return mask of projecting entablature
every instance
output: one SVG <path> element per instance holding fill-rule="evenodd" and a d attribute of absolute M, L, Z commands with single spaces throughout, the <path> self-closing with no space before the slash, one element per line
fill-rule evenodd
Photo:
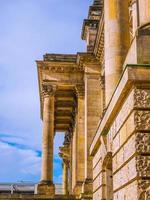
<path fill-rule="evenodd" d="M 84 53 L 79 53 L 76 55 L 72 55 L 50 54 L 45 54 L 43 61 L 37 61 L 38 70 L 39 84 L 40 95 L 41 111 L 41 118 L 43 115 L 44 96 L 46 92 L 47 92 L 54 96 L 54 127 L 55 131 L 70 133 L 73 133 L 73 129 L 74 129 L 78 104 L 78 98 L 84 98 L 85 92 L 85 82 L 84 84 L 85 73 L 90 73 L 95 74 L 100 73 L 101 68 L 99 63 L 92 54 Z M 53 94 L 51 91 L 53 87 Z"/>

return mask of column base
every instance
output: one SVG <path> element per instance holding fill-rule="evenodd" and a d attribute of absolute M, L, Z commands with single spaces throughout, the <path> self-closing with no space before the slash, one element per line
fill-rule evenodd
<path fill-rule="evenodd" d="M 82 187 L 82 194 L 83 194 L 86 195 L 84 194 L 88 195 L 92 195 L 93 191 L 93 180 L 91 179 L 86 179 L 83 184 Z"/>
<path fill-rule="evenodd" d="M 79 182 L 79 180 L 76 184 L 76 185 L 73 190 L 73 194 L 76 196 L 80 196 L 80 195 L 82 192 L 82 186 L 83 182 Z"/>
<path fill-rule="evenodd" d="M 46 195 L 52 197 L 55 195 L 55 184 L 54 186 L 53 182 L 49 181 L 41 181 L 37 186 L 37 194 L 40 195 Z"/>
<path fill-rule="evenodd" d="M 80 200 L 92 200 L 93 199 L 93 195 L 91 194 L 81 194 L 80 196 Z"/>

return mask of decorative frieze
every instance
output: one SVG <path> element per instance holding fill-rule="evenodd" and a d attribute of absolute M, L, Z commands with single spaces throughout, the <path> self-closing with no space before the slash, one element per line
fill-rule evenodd
<path fill-rule="evenodd" d="M 83 72 L 84 71 L 83 67 L 70 65 L 71 66 L 50 66 L 46 67 L 47 70 L 47 67 L 49 71 L 53 73 L 70 73 L 79 72 Z"/>

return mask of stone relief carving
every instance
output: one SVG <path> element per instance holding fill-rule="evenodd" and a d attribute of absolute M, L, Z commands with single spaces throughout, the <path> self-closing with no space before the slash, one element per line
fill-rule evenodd
<path fill-rule="evenodd" d="M 150 153 L 150 133 L 137 133 L 136 136 L 136 151 L 139 153 Z"/>
<path fill-rule="evenodd" d="M 135 120 L 136 130 L 144 130 L 146 131 L 150 130 L 150 111 L 149 111 L 139 110 L 141 111 L 136 111 L 135 114 Z"/>
<path fill-rule="evenodd" d="M 72 135 L 70 132 L 66 132 L 65 135 L 64 143 L 62 144 L 66 145 L 69 145 L 71 141 Z"/>
<path fill-rule="evenodd" d="M 55 95 L 57 87 L 56 85 L 49 85 L 43 84 L 42 87 L 42 92 L 43 96 L 51 96 Z"/>
<path fill-rule="evenodd" d="M 137 107 L 150 108 L 150 90 L 146 89 L 135 89 L 135 98 L 134 96 L 135 100 L 135 107 Z"/>
<path fill-rule="evenodd" d="M 138 183 L 138 189 L 139 187 L 138 194 L 138 200 L 146 200 L 150 199 L 150 180 L 139 180 Z"/>
<path fill-rule="evenodd" d="M 82 84 L 76 84 L 76 88 L 77 96 L 79 97 L 83 97 L 85 94 L 85 87 L 84 83 Z"/>
<path fill-rule="evenodd" d="M 103 90 L 105 89 L 105 78 L 106 77 L 102 76 L 100 78 L 100 85 Z"/>
<path fill-rule="evenodd" d="M 73 66 L 48 66 L 48 70 L 53 73 L 68 73 L 79 72 L 83 72 L 83 70 L 84 72 L 83 67 Z"/>
<path fill-rule="evenodd" d="M 140 155 L 136 157 L 136 169 L 137 167 L 138 176 L 143 177 L 150 177 L 150 156 L 144 156 Z"/>

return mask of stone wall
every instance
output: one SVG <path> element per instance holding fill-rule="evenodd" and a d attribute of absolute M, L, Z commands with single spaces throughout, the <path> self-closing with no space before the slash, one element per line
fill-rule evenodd
<path fill-rule="evenodd" d="M 108 132 L 107 136 L 101 136 L 101 144 L 93 158 L 93 200 L 102 199 L 110 199 L 107 196 L 107 190 L 112 187 L 113 195 L 114 200 L 134 200 L 138 199 L 141 200 L 145 200 L 150 199 L 150 90 L 147 85 L 140 85 L 132 87 L 124 101 L 120 109 L 112 123 Z M 112 170 L 113 186 L 107 183 L 106 176 L 106 167 L 111 160 L 112 162 L 112 169 L 110 165 L 110 170 Z"/>

